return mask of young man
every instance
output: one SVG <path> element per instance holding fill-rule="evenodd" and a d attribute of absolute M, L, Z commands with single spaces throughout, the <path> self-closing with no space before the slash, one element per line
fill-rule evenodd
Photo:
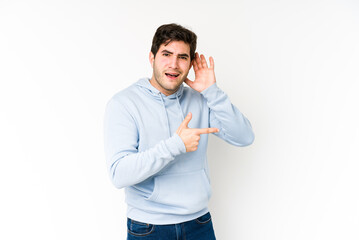
<path fill-rule="evenodd" d="M 205 57 L 195 52 L 197 37 L 193 32 L 175 23 L 159 26 L 154 36 L 149 59 L 153 69 L 152 79 L 142 79 L 113 96 L 107 105 L 105 116 L 105 149 L 109 174 L 114 185 L 118 188 L 125 188 L 128 222 L 128 239 L 165 239 L 208 240 L 215 239 L 208 203 L 211 193 L 206 152 L 209 132 L 236 146 L 245 146 L 253 143 L 254 137 L 250 123 L 246 118 L 230 101 L 226 94 L 217 87 L 214 71 L 214 59 L 210 57 L 208 66 Z M 195 73 L 194 81 L 188 80 L 187 75 L 192 65 Z M 189 86 L 185 88 L 183 81 Z"/>

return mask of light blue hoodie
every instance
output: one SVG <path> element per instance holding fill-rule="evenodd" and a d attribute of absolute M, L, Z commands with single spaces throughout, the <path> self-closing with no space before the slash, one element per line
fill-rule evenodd
<path fill-rule="evenodd" d="M 104 127 L 105 149 L 107 165 L 111 180 L 117 188 L 125 188 L 126 201 L 128 206 L 127 215 L 130 219 L 153 224 L 173 224 L 194 219 L 208 212 L 208 204 L 211 194 L 211 190 L 206 153 L 208 140 L 208 134 L 202 134 L 197 151 L 187 153 L 184 143 L 175 132 L 188 113 L 192 112 L 192 118 L 187 127 L 200 128 L 217 127 L 220 131 L 214 134 L 235 146 L 245 146 L 251 144 L 255 138 L 250 123 L 246 118 L 230 101 L 226 94 L 214 84 L 200 93 L 188 87 L 181 85 L 178 91 L 167 97 L 149 83 L 149 78 L 144 78 L 114 95 L 107 104 L 105 115 Z"/>

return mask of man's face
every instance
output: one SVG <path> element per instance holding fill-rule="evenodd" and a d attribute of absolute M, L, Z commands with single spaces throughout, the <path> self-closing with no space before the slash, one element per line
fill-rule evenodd
<path fill-rule="evenodd" d="M 153 75 L 150 81 L 153 86 L 155 87 L 167 96 L 172 94 L 176 92 L 185 79 L 186 79 L 191 66 L 190 53 L 190 46 L 182 41 L 173 41 L 166 45 L 162 43 L 155 57 L 151 51 L 150 54 L 150 60 L 153 70 Z"/>

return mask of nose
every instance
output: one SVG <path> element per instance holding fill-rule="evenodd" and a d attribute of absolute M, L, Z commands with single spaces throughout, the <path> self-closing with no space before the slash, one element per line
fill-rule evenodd
<path fill-rule="evenodd" d="M 171 68 L 176 69 L 178 68 L 178 58 L 176 56 L 172 56 L 170 60 L 169 65 Z"/>

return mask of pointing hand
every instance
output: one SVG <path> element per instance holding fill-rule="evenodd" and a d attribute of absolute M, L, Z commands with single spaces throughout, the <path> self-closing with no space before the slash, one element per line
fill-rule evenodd
<path fill-rule="evenodd" d="M 192 117 L 192 113 L 189 113 L 180 125 L 176 132 L 181 138 L 184 143 L 186 148 L 186 152 L 192 152 L 197 150 L 201 134 L 207 134 L 212 133 L 219 132 L 219 129 L 215 128 L 189 128 L 188 125 Z"/>

